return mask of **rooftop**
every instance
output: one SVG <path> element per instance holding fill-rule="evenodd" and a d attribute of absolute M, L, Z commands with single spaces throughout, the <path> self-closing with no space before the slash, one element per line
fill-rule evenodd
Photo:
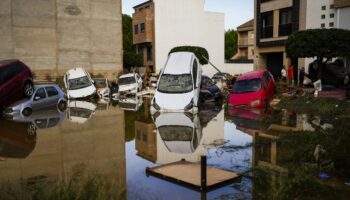
<path fill-rule="evenodd" d="M 250 20 L 237 27 L 237 31 L 246 31 L 253 30 L 254 28 L 254 19 Z"/>

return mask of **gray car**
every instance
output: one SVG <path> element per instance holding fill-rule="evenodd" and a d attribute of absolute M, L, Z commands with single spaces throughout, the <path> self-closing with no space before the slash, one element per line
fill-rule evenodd
<path fill-rule="evenodd" d="M 12 115 L 21 114 L 25 116 L 29 116 L 31 115 L 33 111 L 38 110 L 45 109 L 51 107 L 57 107 L 60 111 L 64 111 L 66 107 L 66 103 L 67 101 L 65 95 L 58 85 L 52 84 L 48 84 L 50 85 L 38 85 L 34 87 L 34 92 L 32 96 L 28 99 L 25 99 L 18 101 L 4 109 L 4 115 Z"/>

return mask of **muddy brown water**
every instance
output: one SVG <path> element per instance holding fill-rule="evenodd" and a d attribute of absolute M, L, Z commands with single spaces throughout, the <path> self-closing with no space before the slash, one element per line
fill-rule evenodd
<path fill-rule="evenodd" d="M 346 132 L 338 138 L 331 136 L 340 148 L 328 143 L 331 131 L 337 127 L 332 122 L 324 121 L 318 117 L 305 114 L 298 114 L 286 111 L 263 113 L 259 111 L 244 111 L 226 110 L 223 104 L 212 104 L 203 106 L 198 115 L 179 113 L 150 114 L 150 99 L 130 99 L 122 103 L 106 101 L 94 102 L 70 102 L 65 113 L 40 111 L 31 118 L 12 120 L 0 120 L 0 188 L 1 196 L 6 199 L 41 199 L 46 195 L 50 197 L 60 199 L 64 197 L 85 197 L 80 195 L 87 195 L 94 199 L 309 199 L 349 199 L 350 195 L 347 143 L 349 136 Z M 191 162 L 199 162 L 202 154 L 208 157 L 208 165 L 243 174 L 241 180 L 207 193 L 201 193 L 182 186 L 146 174 L 146 168 L 170 163 L 185 159 Z"/>

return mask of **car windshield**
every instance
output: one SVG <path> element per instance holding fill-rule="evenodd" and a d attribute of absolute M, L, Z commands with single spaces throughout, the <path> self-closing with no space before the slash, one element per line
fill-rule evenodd
<path fill-rule="evenodd" d="M 88 77 L 87 76 L 83 76 L 85 77 L 82 77 L 74 79 L 70 79 L 69 82 L 69 88 L 70 90 L 74 90 L 83 88 L 91 86 L 92 84 Z"/>
<path fill-rule="evenodd" d="M 238 94 L 253 92 L 259 91 L 261 88 L 261 80 L 259 79 L 247 79 L 249 80 L 244 80 L 238 81 L 236 82 L 233 89 L 233 93 Z"/>
<path fill-rule="evenodd" d="M 125 85 L 132 84 L 136 83 L 136 81 L 134 77 L 124 77 L 126 78 L 121 78 L 118 80 L 118 84 L 121 85 Z"/>
<path fill-rule="evenodd" d="M 96 87 L 99 88 L 106 88 L 107 87 L 106 82 L 106 80 L 104 79 L 96 79 L 95 81 L 94 79 Z"/>
<path fill-rule="evenodd" d="M 166 93 L 184 93 L 191 92 L 193 89 L 193 83 L 191 74 L 183 74 L 177 75 L 167 74 L 163 74 L 160 79 L 158 86 L 158 91 Z"/>

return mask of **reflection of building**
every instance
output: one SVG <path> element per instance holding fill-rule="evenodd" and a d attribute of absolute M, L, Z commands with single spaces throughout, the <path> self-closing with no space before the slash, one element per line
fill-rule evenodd
<path fill-rule="evenodd" d="M 156 131 L 155 126 L 152 122 L 148 123 L 139 121 L 135 121 L 135 130 L 136 140 L 135 144 L 137 152 L 137 155 L 150 161 L 155 163 L 157 160 L 157 135 Z"/>
<path fill-rule="evenodd" d="M 134 42 L 139 47 L 138 51 L 144 55 L 145 63 L 149 66 L 153 65 L 156 72 L 159 72 L 165 63 L 171 49 L 177 46 L 188 45 L 205 47 L 208 50 L 211 62 L 218 66 L 224 66 L 224 15 L 221 13 L 209 12 L 204 10 L 205 0 L 151 0 L 134 7 L 135 11 L 133 16 Z"/>
<path fill-rule="evenodd" d="M 9 159 L 0 163 L 0 178 L 1 182 L 16 182 L 22 180 L 26 180 L 33 177 L 45 177 L 51 181 L 68 180 L 72 174 L 72 169 L 77 166 L 86 165 L 86 172 L 106 177 L 108 183 L 113 184 L 113 188 L 121 195 L 126 189 L 125 136 L 124 129 L 119 128 L 124 126 L 124 112 L 111 107 L 108 111 L 102 111 L 96 112 L 95 116 L 88 123 L 82 124 L 76 124 L 66 120 L 60 125 L 50 129 L 41 129 L 37 131 L 36 147 L 30 155 L 25 159 L 21 160 L 13 159 Z"/>
<path fill-rule="evenodd" d="M 52 0 L 48 1 L 28 0 L 23 1 L 11 0 L 2 0 L 0 4 L 1 21 L 0 22 L 0 39 L 1 43 L 0 48 L 0 59 L 6 59 L 17 58 L 29 65 L 39 79 L 47 79 L 54 78 L 58 75 L 62 75 L 69 68 L 80 66 L 84 67 L 95 74 L 102 74 L 110 78 L 115 78 L 118 72 L 122 70 L 122 34 L 121 11 L 121 0 L 101 1 L 70 1 Z"/>
<path fill-rule="evenodd" d="M 238 34 L 237 43 L 237 52 L 235 56 L 231 59 L 235 62 L 253 62 L 254 54 L 254 40 L 255 36 L 254 29 L 254 19 L 253 19 L 237 27 L 237 36 Z"/>

